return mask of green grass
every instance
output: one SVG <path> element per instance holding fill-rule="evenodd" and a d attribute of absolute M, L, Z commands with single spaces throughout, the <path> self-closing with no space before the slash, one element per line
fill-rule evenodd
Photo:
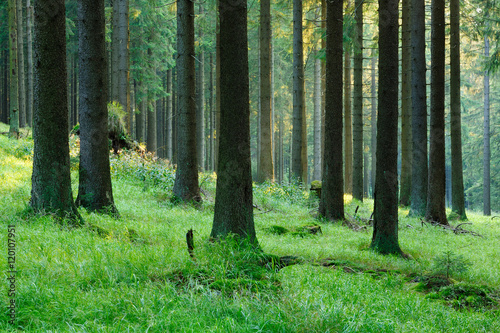
<path fill-rule="evenodd" d="M 468 270 L 451 274 L 452 282 L 472 290 L 488 290 L 494 303 L 500 287 L 500 225 L 497 219 L 483 217 L 473 212 L 468 212 L 469 221 L 473 223 L 464 227 L 485 236 L 460 235 L 422 223 L 418 219 L 406 217 L 407 209 L 400 209 L 400 245 L 413 260 L 379 255 L 369 250 L 372 228 L 357 232 L 340 225 L 322 222 L 314 218 L 318 201 L 295 186 L 258 185 L 254 189 L 256 231 L 262 253 L 237 248 L 231 241 L 216 244 L 208 242 L 213 216 L 216 177 L 211 174 L 199 175 L 205 195 L 200 209 L 188 206 L 175 206 L 169 201 L 174 173 L 165 165 L 130 155 L 112 159 L 115 202 L 121 214 L 120 219 L 81 211 L 85 221 L 100 228 L 69 229 L 56 223 L 51 216 L 31 216 L 25 212 L 30 195 L 31 159 L 32 143 L 27 139 L 13 141 L 0 134 L 0 223 L 3 244 L 7 243 L 7 224 L 15 224 L 17 237 L 16 326 L 9 325 L 5 310 L 0 315 L 0 331 L 13 331 L 17 328 L 30 332 L 393 332 L 500 332 L 499 306 L 469 307 L 468 303 L 482 304 L 473 294 L 458 300 L 450 299 L 450 289 L 428 294 L 418 291 L 416 277 L 434 275 L 436 258 L 450 251 L 470 263 Z M 314 223 L 321 226 L 322 234 L 301 235 L 291 232 L 280 234 L 267 231 L 274 226 L 295 230 Z M 360 204 L 346 196 L 346 210 L 351 216 L 359 204 L 358 217 L 369 218 L 373 203 L 370 199 Z M 195 261 L 189 257 L 184 236 L 191 227 L 194 231 Z M 296 256 L 298 264 L 278 269 L 281 256 Z M 0 301 L 4 310 L 9 300 L 5 292 L 1 292 Z M 77 189 L 77 165 L 73 165 L 73 189 Z M 8 267 L 5 252 L 0 258 L 1 267 Z M 2 289 L 7 290 L 7 276 L 4 272 Z M 0 123 L 0 132 L 6 132 L 6 126 Z"/>

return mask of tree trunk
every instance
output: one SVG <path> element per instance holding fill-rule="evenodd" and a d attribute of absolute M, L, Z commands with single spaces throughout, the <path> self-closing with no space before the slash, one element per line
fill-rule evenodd
<path fill-rule="evenodd" d="M 327 0 L 326 57 L 325 126 L 325 146 L 323 162 L 322 190 L 319 207 L 319 215 L 331 221 L 344 219 L 344 193 L 342 165 L 342 130 L 343 126 L 342 121 L 342 85 L 338 83 L 342 81 L 343 25 L 343 7 L 342 0 Z"/>
<path fill-rule="evenodd" d="M 140 100 L 139 109 L 136 113 L 136 138 L 139 143 L 143 143 L 146 140 L 145 121 L 146 120 L 148 107 L 147 88 L 145 82 L 139 81 L 139 88 L 141 97 Z"/>
<path fill-rule="evenodd" d="M 257 179 L 258 182 L 270 181 L 274 181 L 274 165 L 272 151 L 272 112 L 271 97 L 272 93 L 271 80 L 271 25 L 270 0 L 261 0 L 260 9 L 260 125 L 260 150 L 259 171 Z"/>
<path fill-rule="evenodd" d="M 461 84 L 460 75 L 461 70 L 460 63 L 460 0 L 450 0 L 450 124 L 451 146 L 451 165 L 452 189 L 451 193 L 452 197 L 452 211 L 456 213 L 462 221 L 467 219 L 465 209 L 465 198 L 463 176 L 462 145 L 461 130 L 461 105 L 460 88 Z"/>
<path fill-rule="evenodd" d="M 402 8 L 402 63 L 401 68 L 402 75 L 401 92 L 401 108 L 402 112 L 401 117 L 401 170 L 400 205 L 405 206 L 410 206 L 411 190 L 411 169 L 412 165 L 411 124 L 411 63 L 411 24 L 410 20 L 411 10 L 411 0 L 403 0 Z"/>
<path fill-rule="evenodd" d="M 18 79 L 19 81 L 18 72 L 18 58 L 17 25 L 17 0 L 9 0 L 8 4 L 9 28 L 9 54 L 10 64 L 9 69 L 10 77 L 9 120 L 10 127 L 8 136 L 18 138 L 19 134 L 19 125 L 20 120 L 19 111 L 19 88 Z"/>
<path fill-rule="evenodd" d="M 5 44 L 9 43 L 9 41 L 4 41 L 4 45 L 2 52 L 2 59 L 3 57 L 2 66 L 2 73 L 1 71 L 2 79 L 2 93 L 1 97 L 2 97 L 0 102 L 2 106 L 2 114 L 1 121 L 5 123 L 9 123 L 9 112 L 8 99 L 9 91 L 8 87 L 9 81 L 8 83 L 9 71 L 9 54 L 8 45 L 6 47 Z"/>
<path fill-rule="evenodd" d="M 172 79 L 172 68 L 167 71 L 167 92 L 166 115 L 166 158 L 172 163 L 173 151 L 173 144 L 172 140 L 173 136 L 173 107 L 172 102 L 173 102 Z"/>
<path fill-rule="evenodd" d="M 321 128 L 322 119 L 321 104 L 321 100 L 322 96 L 321 91 L 321 60 L 316 53 L 314 72 L 314 169 L 313 173 L 312 180 L 321 180 L 321 166 L 322 162 L 321 155 L 321 139 L 322 135 Z"/>
<path fill-rule="evenodd" d="M 377 118 L 377 97 L 376 74 L 376 63 L 377 57 L 375 51 L 372 51 L 371 62 L 371 125 L 371 186 L 371 193 L 372 199 L 374 196 L 375 189 L 376 169 L 376 150 Z"/>
<path fill-rule="evenodd" d="M 209 131 L 210 135 L 209 146 L 209 154 L 210 158 L 209 163 L 209 170 L 215 170 L 215 154 L 214 150 L 215 144 L 214 136 L 215 132 L 215 120 L 214 97 L 214 88 L 213 75 L 214 71 L 213 60 L 213 53 L 210 53 L 210 62 L 209 94 L 210 94 L 209 99 L 209 112 L 210 112 L 209 116 L 210 122 Z"/>
<path fill-rule="evenodd" d="M 196 129 L 196 109 L 195 68 L 194 31 L 194 3 L 190 0 L 180 0 L 177 5 L 177 44 L 178 54 L 177 58 L 178 92 L 178 97 L 177 150 L 177 166 L 175 182 L 173 192 L 175 197 L 182 201 L 188 202 L 191 201 L 201 202 L 198 180 L 198 171 Z"/>
<path fill-rule="evenodd" d="M 27 16 L 26 14 L 27 22 L 27 86 L 26 109 L 26 118 L 27 126 L 31 127 L 33 118 L 33 68 L 32 45 L 32 21 L 33 9 L 30 0 L 27 0 Z"/>
<path fill-rule="evenodd" d="M 432 0 L 431 23 L 431 89 L 430 134 L 429 171 L 429 181 L 426 219 L 432 221 L 437 222 L 444 225 L 448 225 L 445 209 L 445 132 L 444 134 L 445 126 L 445 0 Z"/>
<path fill-rule="evenodd" d="M 374 228 L 371 248 L 382 254 L 402 254 L 398 241 L 398 172 L 397 168 L 398 142 L 398 66 L 398 43 L 399 39 L 398 32 L 399 0 L 379 0 L 379 12 L 385 14 L 379 21 L 379 75 L 377 137 L 377 149 L 376 186 L 374 202 Z"/>
<path fill-rule="evenodd" d="M 164 102 L 165 100 L 163 97 L 159 98 L 157 96 L 156 105 L 156 115 L 157 125 L 156 129 L 157 139 L 157 154 L 158 158 L 165 159 L 165 130 L 166 126 Z M 160 78 L 161 86 L 162 91 L 165 91 L 165 75 L 157 70 L 156 74 Z"/>
<path fill-rule="evenodd" d="M 23 0 L 17 0 L 17 24 L 18 34 L 17 38 L 18 48 L 17 46 L 18 54 L 18 70 L 19 100 L 19 127 L 23 128 L 26 127 L 26 91 L 25 78 L 24 55 L 24 40 L 25 38 L 23 26 Z"/>
<path fill-rule="evenodd" d="M 80 154 L 79 177 L 79 189 L 76 203 L 92 211 L 98 211 L 119 214 L 114 204 L 110 171 L 108 137 L 108 117 L 107 102 L 108 98 L 107 61 L 105 38 L 105 27 L 104 0 L 80 0 L 78 4 L 79 60 L 80 124 Z"/>
<path fill-rule="evenodd" d="M 81 223 L 81 218 L 74 203 L 71 187 L 68 133 L 68 119 L 67 96 L 65 4 L 64 0 L 55 0 L 51 2 L 51 6 L 47 7 L 46 1 L 34 0 L 34 43 L 33 47 L 35 63 L 34 70 L 34 114 L 33 129 L 34 149 L 31 199 L 30 204 L 35 212 L 46 213 L 54 213 L 59 216 L 68 217 Z"/>
<path fill-rule="evenodd" d="M 215 155 L 215 171 L 218 172 L 219 137 L 220 129 L 221 95 L 220 90 L 220 60 L 221 62 L 220 55 L 220 18 L 216 24 L 216 79 L 215 77 L 216 83 L 216 99 L 215 104 L 216 102 L 215 111 L 215 147 L 214 151 Z M 216 0 L 217 8 L 219 7 L 219 1 L 221 0 Z M 217 14 L 220 16 L 220 13 Z"/>
<path fill-rule="evenodd" d="M 351 96 L 351 66 L 350 49 L 348 45 L 344 54 L 344 139 L 345 143 L 344 150 L 345 159 L 344 170 L 344 192 L 348 194 L 352 194 L 352 165 L 353 161 L 352 132 L 352 119 Z"/>
<path fill-rule="evenodd" d="M 293 89 L 293 132 L 292 173 L 294 178 L 301 183 L 308 184 L 307 173 L 307 142 L 305 100 L 304 77 L 303 44 L 303 39 L 302 35 L 303 31 L 302 18 L 302 0 L 293 0 Z"/>
<path fill-rule="evenodd" d="M 483 140 L 484 144 L 483 149 L 483 213 L 486 217 L 491 215 L 491 200 L 490 185 L 491 181 L 490 176 L 490 162 L 491 158 L 490 143 L 490 87 L 489 72 L 485 70 L 484 77 L 484 134 Z M 490 46 L 489 39 L 487 36 L 484 38 L 485 44 L 485 58 L 487 59 L 489 56 Z"/>
<path fill-rule="evenodd" d="M 353 163 L 352 186 L 352 190 L 353 198 L 362 201 L 363 199 L 363 117 L 363 0 L 355 0 L 355 9 L 356 24 L 355 28 L 356 32 L 355 38 L 354 61 L 354 75 L 353 108 Z"/>
<path fill-rule="evenodd" d="M 204 170 L 205 158 L 205 105 L 204 107 L 205 99 L 205 93 L 204 89 L 205 77 L 204 73 L 205 69 L 205 54 L 202 46 L 201 46 L 203 38 L 203 29 L 200 29 L 199 35 L 200 45 L 198 60 L 199 60 L 198 67 L 197 79 L 196 80 L 197 90 L 196 127 L 197 148 L 198 160 L 198 165 L 200 170 Z M 203 4 L 199 3 L 199 12 L 202 17 L 204 12 L 203 8 Z"/>
<path fill-rule="evenodd" d="M 427 200 L 428 186 L 428 160 L 427 137 L 427 104 L 426 89 L 425 22 L 425 1 L 419 0 L 412 0 L 411 6 L 412 10 L 411 23 L 412 28 L 411 37 L 411 60 L 412 74 L 411 78 L 412 86 L 411 96 L 412 110 L 412 161 L 411 200 L 411 206 L 410 215 L 415 216 L 425 216 Z"/>
<path fill-rule="evenodd" d="M 126 114 L 126 118 L 125 120 L 127 132 L 131 133 L 130 95 L 129 72 L 129 0 L 113 0 L 113 67 L 113 87 L 112 91 L 113 99 L 118 101 L 122 106 Z"/>
<path fill-rule="evenodd" d="M 253 214 L 250 139 L 250 123 L 247 24 L 247 8 L 246 1 L 220 0 L 219 5 L 220 20 L 221 100 L 220 138 L 219 149 L 218 175 L 217 179 L 214 221 L 210 238 L 223 238 L 230 234 L 236 234 L 241 241 L 247 241 L 251 244 L 257 246 Z"/>
<path fill-rule="evenodd" d="M 153 91 L 149 90 L 147 94 L 148 96 L 148 102 L 146 106 L 145 117 L 147 117 L 147 139 L 147 150 L 152 153 L 156 155 L 157 147 L 157 128 L 156 105 L 156 97 Z M 156 72 L 153 63 L 153 52 L 151 48 L 148 48 L 147 55 L 147 60 L 148 64 L 146 67 L 147 76 L 150 80 L 155 78 Z M 151 39 L 153 39 L 153 32 L 150 32 Z"/>

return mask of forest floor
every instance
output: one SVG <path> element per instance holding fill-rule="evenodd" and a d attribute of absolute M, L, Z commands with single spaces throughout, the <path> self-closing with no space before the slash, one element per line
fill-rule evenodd
<path fill-rule="evenodd" d="M 174 172 L 168 164 L 143 158 L 133 152 L 111 157 L 114 196 L 120 219 L 79 210 L 88 226 L 80 228 L 69 228 L 52 216 L 33 216 L 29 210 L 33 143 L 30 137 L 14 141 L 0 134 L 0 224 L 3 244 L 15 237 L 15 281 L 9 280 L 7 251 L 0 256 L 2 270 L 0 331 L 55 332 L 489 332 L 500 332 L 500 218 L 485 217 L 469 211 L 467 224 L 460 227 L 478 234 L 456 232 L 424 223 L 420 219 L 407 217 L 408 209 L 401 207 L 399 217 L 399 240 L 402 248 L 412 259 L 377 254 L 369 249 L 372 233 L 369 221 L 373 206 L 373 200 L 358 202 L 345 196 L 346 210 L 351 217 L 351 224 L 329 223 L 315 218 L 319 200 L 297 186 L 266 184 L 254 186 L 255 222 L 261 253 L 238 249 L 232 242 L 212 243 L 208 241 L 213 219 L 216 176 L 210 173 L 199 174 L 204 200 L 200 208 L 170 203 Z M 75 195 L 78 187 L 77 143 L 71 139 L 72 182 Z M 195 247 L 192 260 L 187 250 L 186 232 L 193 228 Z M 5 308 L 15 299 L 15 324 L 11 325 Z M 14 281 L 15 297 L 9 297 L 6 291 L 11 289 Z M 15 236 L 9 234 L 8 225 L 14 225 Z M 0 124 L 0 133 L 9 130 L 4 124 Z M 455 227 L 462 222 L 450 221 Z"/>

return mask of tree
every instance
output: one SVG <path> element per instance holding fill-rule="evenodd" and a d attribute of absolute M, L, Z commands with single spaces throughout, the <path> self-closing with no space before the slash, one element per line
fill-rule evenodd
<path fill-rule="evenodd" d="M 196 132 L 197 144 L 198 164 L 200 169 L 204 169 L 205 159 L 205 93 L 204 89 L 205 77 L 204 73 L 205 69 L 205 53 L 202 46 L 203 40 L 203 30 L 200 26 L 199 39 L 199 45 L 198 64 L 198 68 L 196 82 L 197 89 L 196 96 L 197 94 L 196 102 L 197 100 L 196 117 Z M 203 4 L 200 3 L 199 8 L 199 12 L 200 16 L 204 16 L 204 11 Z"/>
<path fill-rule="evenodd" d="M 327 0 L 326 75 L 325 108 L 325 135 L 322 183 L 322 190 L 319 208 L 319 215 L 329 220 L 344 220 L 344 194 L 342 160 L 342 130 L 343 126 L 342 111 L 342 85 L 338 83 L 342 81 L 343 39 L 343 9 L 342 0 Z"/>
<path fill-rule="evenodd" d="M 214 219 L 211 238 L 223 238 L 230 234 L 236 234 L 240 240 L 245 240 L 252 244 L 257 245 L 253 214 L 253 203 L 250 150 L 250 123 L 247 24 L 247 5 L 246 0 L 219 0 L 220 28 L 220 70 L 221 108 L 218 165 Z"/>
<path fill-rule="evenodd" d="M 105 40 L 105 29 L 104 0 L 80 0 L 78 4 L 79 62 L 78 67 L 79 71 L 80 153 L 79 178 L 79 189 L 76 203 L 92 211 L 100 211 L 119 214 L 114 204 L 110 171 L 108 139 L 108 116 L 107 103 L 108 99 L 107 58 Z"/>
<path fill-rule="evenodd" d="M 363 0 L 355 0 L 355 16 L 356 20 L 355 31 L 354 68 L 353 115 L 353 157 L 352 190 L 353 198 L 362 201 L 363 199 Z"/>
<path fill-rule="evenodd" d="M 77 221 L 82 221 L 74 203 L 71 188 L 68 131 L 68 123 L 66 57 L 66 37 L 65 4 L 63 0 L 51 0 L 51 6 L 47 6 L 46 1 L 34 0 L 34 43 L 33 48 L 35 61 L 34 68 L 34 110 L 33 129 L 34 149 L 31 200 L 30 204 L 35 212 L 46 213 L 54 213 L 60 216 L 73 218 Z"/>
<path fill-rule="evenodd" d="M 451 156 L 452 196 L 452 210 L 463 220 L 467 219 L 465 209 L 463 173 L 462 149 L 461 126 L 461 106 L 460 87 L 461 83 L 460 74 L 461 70 L 460 65 L 460 0 L 450 0 L 450 124 L 451 146 Z"/>
<path fill-rule="evenodd" d="M 321 157 L 322 130 L 321 132 L 322 117 L 321 102 L 322 98 L 321 83 L 321 60 L 319 56 L 319 51 L 316 51 L 316 57 L 314 63 L 314 169 L 313 173 L 312 180 L 321 180 L 321 165 L 322 161 Z"/>
<path fill-rule="evenodd" d="M 352 183 L 353 161 L 353 148 L 352 125 L 352 111 L 351 78 L 351 56 L 350 58 L 351 47 L 346 44 L 346 50 L 344 54 L 344 100 L 344 134 L 345 140 L 344 153 L 345 157 L 344 170 L 344 189 L 345 193 L 352 194 Z M 348 6 L 349 8 L 349 1 Z"/>
<path fill-rule="evenodd" d="M 292 172 L 294 177 L 303 184 L 307 184 L 307 142 L 306 119 L 304 90 L 304 74 L 302 22 L 302 0 L 294 0 L 293 3 L 293 117 Z"/>
<path fill-rule="evenodd" d="M 400 197 L 399 201 L 402 206 L 409 206 L 411 194 L 411 173 L 412 159 L 411 130 L 411 46 L 411 24 L 410 20 L 411 10 L 411 5 L 410 0 L 403 0 L 402 5 L 402 62 L 401 103 L 401 108 L 402 112 L 401 117 L 401 176 Z"/>
<path fill-rule="evenodd" d="M 32 46 L 32 22 L 33 9 L 31 5 L 31 1 L 27 0 L 27 13 L 26 17 L 27 25 L 27 96 L 26 117 L 27 125 L 31 127 L 32 126 L 33 112 L 33 69 Z"/>
<path fill-rule="evenodd" d="M 10 61 L 9 65 L 10 81 L 10 95 L 9 102 L 10 106 L 9 110 L 9 122 L 10 126 L 9 133 L 10 137 L 19 137 L 19 109 L 18 100 L 19 96 L 18 79 L 18 56 L 17 47 L 18 49 L 17 40 L 17 0 L 9 0 L 8 4 L 9 28 L 9 57 Z"/>
<path fill-rule="evenodd" d="M 490 164 L 491 159 L 490 140 L 490 81 L 489 72 L 485 70 L 484 77 L 484 119 L 483 128 L 484 126 L 483 135 L 483 213 L 486 217 L 491 215 L 491 207 Z M 489 56 L 490 46 L 489 37 L 485 35 L 484 40 L 484 53 L 486 60 Z"/>
<path fill-rule="evenodd" d="M 446 225 L 448 224 L 445 209 L 445 119 L 445 0 L 433 0 L 431 14 L 431 87 L 430 132 L 429 173 L 428 196 L 427 202 L 426 219 Z"/>
<path fill-rule="evenodd" d="M 372 50 L 371 61 L 371 124 L 371 141 L 370 145 L 371 149 L 371 173 L 370 178 L 371 182 L 372 190 L 371 194 L 373 199 L 375 186 L 376 170 L 376 133 L 377 108 L 376 75 L 376 62 L 377 58 L 374 50 Z"/>
<path fill-rule="evenodd" d="M 271 25 L 270 0 L 262 0 L 260 4 L 260 93 L 260 129 L 261 133 L 260 138 L 260 153 L 258 181 L 263 182 L 267 180 L 274 181 L 274 168 L 272 150 L 272 131 L 271 92 Z"/>
<path fill-rule="evenodd" d="M 374 203 L 374 227 L 371 248 L 382 254 L 402 254 L 398 241 L 398 176 L 397 171 L 398 137 L 398 34 L 399 0 L 379 0 L 379 13 L 383 13 L 379 18 L 379 78 L 377 134 L 377 158 Z"/>
<path fill-rule="evenodd" d="M 166 158 L 172 163 L 173 151 L 173 145 L 172 141 L 173 133 L 173 125 L 172 127 L 173 122 L 172 120 L 173 116 L 172 95 L 173 94 L 172 87 L 172 69 L 168 69 L 167 74 L 167 81 L 166 83 L 167 87 L 167 91 L 166 114 Z"/>
<path fill-rule="evenodd" d="M 426 67 L 425 46 L 425 0 L 412 0 L 411 6 L 412 10 L 411 23 L 412 28 L 411 37 L 411 62 L 412 74 L 411 78 L 412 86 L 411 96 L 412 110 L 412 160 L 411 201 L 411 207 L 410 214 L 416 216 L 425 216 L 427 202 L 428 180 L 428 160 L 427 137 Z"/>
<path fill-rule="evenodd" d="M 194 3 L 190 0 L 180 0 L 177 4 L 177 49 L 178 53 L 177 60 L 178 93 L 177 142 L 177 166 L 175 182 L 173 192 L 175 197 L 183 201 L 189 202 L 190 201 L 201 202 L 200 192 L 199 194 L 196 136 L 195 71 L 194 28 Z"/>
<path fill-rule="evenodd" d="M 24 128 L 26 125 L 26 92 L 25 77 L 24 54 L 24 40 L 25 38 L 23 26 L 23 0 L 17 0 L 17 28 L 18 32 L 17 36 L 18 64 L 18 77 L 19 93 L 18 97 L 19 97 L 18 103 L 19 109 L 19 127 Z"/>

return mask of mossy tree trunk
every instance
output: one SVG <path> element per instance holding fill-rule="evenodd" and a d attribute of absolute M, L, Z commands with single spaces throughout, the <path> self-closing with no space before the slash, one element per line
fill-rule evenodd
<path fill-rule="evenodd" d="M 114 204 L 110 171 L 108 139 L 108 117 L 107 102 L 108 98 L 107 59 L 105 40 L 105 29 L 104 0 L 82 0 L 78 2 L 79 62 L 79 82 L 80 154 L 79 179 L 79 189 L 76 203 L 92 211 L 99 211 L 117 214 L 118 212 Z"/>
<path fill-rule="evenodd" d="M 398 22 L 399 13 L 398 8 L 399 0 L 379 0 L 379 13 L 386 13 L 379 21 L 379 49 L 380 53 L 379 64 L 378 114 L 377 127 L 377 156 L 375 192 L 374 201 L 374 227 L 371 248 L 382 254 L 402 254 L 398 241 L 398 173 L 397 166 L 398 144 L 398 88 L 399 83 L 398 70 L 398 43 L 399 39 L 398 32 L 399 27 Z"/>
<path fill-rule="evenodd" d="M 322 182 L 322 191 L 319 208 L 319 215 L 326 218 L 331 221 L 344 219 L 344 194 L 342 160 L 342 132 L 343 128 L 342 107 L 342 85 L 338 83 L 342 81 L 343 45 L 342 33 L 343 29 L 343 9 L 342 0 L 327 0 L 327 21 L 326 60 L 325 123 L 325 135 Z"/>
<path fill-rule="evenodd" d="M 236 234 L 241 241 L 247 241 L 251 244 L 257 245 L 253 213 L 253 203 L 250 146 L 250 124 L 247 27 L 247 0 L 219 0 L 220 26 L 220 67 L 221 109 L 219 146 L 215 209 L 213 227 L 211 233 L 211 238 L 223 238 L 230 234 Z"/>
<path fill-rule="evenodd" d="M 73 200 L 71 187 L 69 155 L 66 57 L 66 37 L 65 4 L 64 0 L 52 0 L 50 7 L 44 0 L 34 0 L 34 56 L 37 60 L 34 65 L 34 111 L 33 128 L 34 150 L 31 199 L 30 204 L 35 212 L 52 213 L 82 221 Z"/>

